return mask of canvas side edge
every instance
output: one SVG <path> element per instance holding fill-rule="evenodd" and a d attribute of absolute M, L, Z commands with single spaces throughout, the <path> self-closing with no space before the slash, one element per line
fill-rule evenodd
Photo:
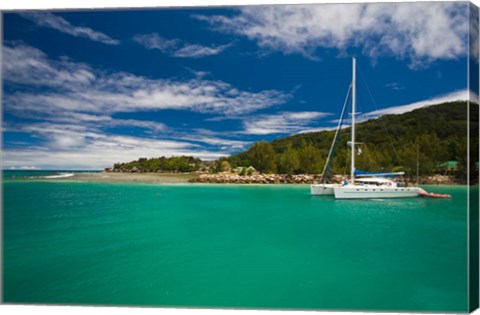
<path fill-rule="evenodd" d="M 468 85 L 469 95 L 467 109 L 467 139 L 468 145 L 467 154 L 468 176 L 467 180 L 468 184 L 468 211 L 467 215 L 468 219 L 468 291 L 468 309 L 471 313 L 479 307 L 479 206 L 479 187 L 478 183 L 479 173 L 478 165 L 479 155 L 479 102 L 478 97 L 480 88 L 479 83 L 479 10 L 477 6 L 470 2 L 469 10 L 468 59 Z"/>

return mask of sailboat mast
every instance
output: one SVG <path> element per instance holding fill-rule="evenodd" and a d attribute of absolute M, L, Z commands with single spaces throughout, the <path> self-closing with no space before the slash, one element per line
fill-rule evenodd
<path fill-rule="evenodd" d="M 352 121 L 351 132 L 351 175 L 350 177 L 352 186 L 354 184 L 355 158 L 355 123 L 356 101 L 356 59 L 352 57 L 352 108 L 351 117 Z"/>
<path fill-rule="evenodd" d="M 417 142 L 417 157 L 416 174 L 416 186 L 418 186 L 419 182 L 419 147 Z"/>

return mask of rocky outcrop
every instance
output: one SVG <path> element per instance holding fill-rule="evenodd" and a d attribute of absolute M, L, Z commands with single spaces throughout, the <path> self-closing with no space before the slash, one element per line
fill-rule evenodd
<path fill-rule="evenodd" d="M 446 185 L 459 184 L 460 182 L 454 176 L 444 175 L 433 175 L 431 176 L 424 176 L 419 178 L 419 184 L 423 184 L 442 185 Z"/>
<path fill-rule="evenodd" d="M 452 175 L 431 175 L 429 176 L 420 176 L 418 179 L 418 184 L 421 185 L 447 185 L 466 184 L 454 176 Z M 413 184 L 414 186 L 417 182 L 417 178 L 415 177 L 402 177 L 395 178 L 395 181 L 400 182 L 406 182 L 409 184 Z"/>
<path fill-rule="evenodd" d="M 306 184 L 318 182 L 320 179 L 320 175 L 296 175 L 274 174 L 261 174 L 257 175 L 243 176 L 236 174 L 203 174 L 193 179 L 192 178 L 191 182 L 210 183 L 221 183 L 244 184 Z"/>
<path fill-rule="evenodd" d="M 319 183 L 321 179 L 321 175 L 309 175 L 305 174 L 297 175 L 275 174 L 260 174 L 247 176 L 243 176 L 236 174 L 221 174 L 202 174 L 197 177 L 190 180 L 190 182 L 205 183 L 242 184 L 308 184 Z M 453 176 L 441 175 L 434 175 L 432 176 L 424 176 L 419 178 L 419 184 L 447 185 L 458 184 L 458 183 Z M 335 175 L 328 181 L 332 183 L 339 183 L 349 179 L 347 175 Z M 397 178 L 397 182 L 404 182 L 406 178 Z M 408 179 L 407 183 L 415 183 L 415 179 Z"/>

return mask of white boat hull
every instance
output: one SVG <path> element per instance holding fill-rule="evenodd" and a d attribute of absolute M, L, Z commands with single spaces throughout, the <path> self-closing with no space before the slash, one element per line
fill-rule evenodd
<path fill-rule="evenodd" d="M 336 199 L 365 199 L 406 198 L 418 197 L 420 194 L 420 188 L 416 187 L 376 187 L 354 186 L 345 186 L 343 187 L 338 187 L 334 188 L 334 194 Z"/>
<path fill-rule="evenodd" d="M 333 196 L 334 194 L 334 188 L 336 187 L 340 187 L 340 185 L 338 184 L 312 184 L 311 186 L 310 184 L 311 191 L 311 195 L 329 195 Z"/>

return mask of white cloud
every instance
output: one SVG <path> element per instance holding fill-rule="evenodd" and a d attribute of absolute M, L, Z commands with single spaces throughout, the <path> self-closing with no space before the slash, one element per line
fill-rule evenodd
<path fill-rule="evenodd" d="M 199 145 L 186 141 L 178 141 L 107 134 L 97 129 L 83 126 L 64 124 L 44 123 L 25 124 L 17 126 L 16 132 L 24 132 L 37 137 L 43 146 L 6 148 L 3 152 L 3 168 L 18 168 L 19 163 L 36 168 L 99 169 L 110 166 L 117 162 L 125 162 L 138 159 L 140 156 L 149 158 L 161 156 L 188 155 L 208 159 L 213 159 L 226 155 L 216 150 L 206 150 Z"/>
<path fill-rule="evenodd" d="M 156 33 L 150 34 L 138 34 L 133 37 L 134 41 L 142 45 L 148 49 L 156 49 L 171 56 L 182 58 L 200 58 L 219 54 L 232 45 L 232 43 L 216 46 L 205 46 L 197 44 L 192 44 L 176 39 L 168 39 L 161 37 Z"/>
<path fill-rule="evenodd" d="M 426 100 L 403 105 L 395 106 L 369 112 L 362 114 L 360 118 L 361 120 L 365 120 L 385 115 L 394 114 L 401 114 L 412 111 L 417 109 L 447 102 L 462 100 L 469 100 L 469 90 L 461 90 L 439 96 Z"/>
<path fill-rule="evenodd" d="M 242 91 L 237 89 L 225 82 L 208 80 L 197 78 L 185 81 L 166 79 L 153 80 L 127 73 L 111 73 L 99 71 L 86 65 L 69 61 L 55 61 L 48 59 L 44 53 L 32 47 L 21 45 L 3 47 L 4 55 L 4 81 L 32 87 L 42 87 L 41 91 L 22 90 L 5 95 L 4 105 L 7 110 L 20 116 L 49 117 L 59 117 L 83 115 L 87 119 L 95 119 L 92 115 L 111 115 L 118 112 L 149 111 L 168 109 L 185 110 L 203 113 L 216 113 L 224 115 L 242 114 L 284 103 L 291 95 L 275 90 L 267 90 L 258 92 Z"/>
<path fill-rule="evenodd" d="M 406 113 L 418 109 L 450 102 L 459 101 L 465 101 L 469 100 L 475 103 L 478 99 L 478 95 L 471 91 L 465 89 L 433 97 L 429 99 L 401 105 L 384 108 L 368 112 L 362 113 L 356 117 L 357 124 L 358 123 L 371 119 L 375 119 L 385 115 L 397 115 Z M 309 129 L 299 132 L 301 133 L 328 130 L 333 130 L 337 128 L 335 125 L 331 127 L 313 129 Z M 343 121 L 342 129 L 350 127 L 350 119 Z M 328 122 L 338 124 L 339 119 L 329 120 Z"/>
<path fill-rule="evenodd" d="M 11 170 L 39 170 L 39 168 L 35 166 L 23 165 L 19 166 L 12 166 L 8 168 Z"/>
<path fill-rule="evenodd" d="M 402 90 L 406 88 L 397 82 L 391 82 L 384 85 L 386 86 L 384 87 L 389 88 L 393 90 Z"/>
<path fill-rule="evenodd" d="M 3 77 L 5 81 L 27 85 L 42 86 L 47 86 L 59 88 L 72 86 L 83 87 L 90 85 L 96 78 L 91 69 L 87 65 L 79 63 L 75 63 L 64 60 L 58 61 L 48 60 L 46 55 L 41 51 L 28 45 L 16 45 L 12 46 L 4 45 L 2 53 L 3 53 Z"/>
<path fill-rule="evenodd" d="M 245 149 L 245 148 L 252 143 L 248 141 L 231 140 L 223 138 L 217 137 L 199 136 L 193 135 L 195 136 L 183 136 L 182 139 L 186 141 L 203 143 L 216 146 L 219 146 L 222 151 L 230 152 L 233 150 Z"/>
<path fill-rule="evenodd" d="M 127 147 L 116 141 L 121 139 L 109 138 L 108 142 L 87 143 L 79 150 L 71 150 L 64 148 L 60 148 L 54 151 L 48 151 L 36 149 L 5 149 L 3 155 L 3 168 L 16 167 L 19 163 L 32 165 L 36 168 L 49 169 L 102 169 L 106 167 L 110 167 L 117 162 L 126 162 L 138 159 L 140 157 L 152 158 L 152 157 L 180 155 L 193 156 L 208 160 L 216 159 L 226 155 L 223 153 L 203 149 L 197 150 L 181 149 L 165 146 L 163 142 L 153 140 L 149 143 L 138 142 L 134 137 L 135 146 Z"/>
<path fill-rule="evenodd" d="M 150 34 L 138 34 L 133 37 L 133 40 L 138 43 L 149 49 L 156 49 L 166 53 L 171 50 L 176 48 L 179 44 L 179 41 L 175 39 L 171 40 L 166 39 L 161 37 L 156 33 Z"/>
<path fill-rule="evenodd" d="M 33 142 L 10 144 L 4 151 L 3 159 L 5 168 L 26 165 L 42 168 L 103 168 L 116 162 L 156 156 L 187 155 L 208 159 L 213 159 L 245 147 L 248 143 L 233 139 L 228 135 L 203 132 L 193 134 L 171 129 L 162 122 L 117 118 L 115 114 L 141 111 L 148 112 L 166 109 L 182 110 L 221 115 L 241 115 L 282 103 L 289 99 L 289 94 L 274 90 L 255 92 L 239 90 L 225 82 L 205 80 L 200 77 L 184 81 L 161 79 L 155 80 L 127 73 L 99 71 L 88 65 L 66 60 L 51 60 L 41 51 L 32 47 L 18 44 L 3 46 L 3 76 L 8 92 L 4 93 L 3 106 L 4 111 L 19 118 L 5 122 L 2 127 L 4 132 L 25 134 L 37 140 Z M 143 129 L 148 135 L 149 139 L 142 137 L 141 133 L 131 136 L 119 135 L 120 130 L 125 132 L 125 127 Z M 36 122 L 22 123 L 24 118 Z"/>
<path fill-rule="evenodd" d="M 337 128 L 337 126 L 333 126 L 331 127 L 313 128 L 309 128 L 298 131 L 297 134 L 309 133 L 316 132 L 327 131 L 336 130 Z M 348 126 L 348 125 L 343 124 L 342 127 L 343 125 L 342 129 Z"/>
<path fill-rule="evenodd" d="M 193 17 L 208 22 L 216 30 L 241 35 L 256 42 L 260 47 L 283 52 L 287 54 L 298 53 L 313 58 L 315 50 L 320 47 L 337 49 L 342 53 L 353 47 L 359 47 L 364 54 L 375 58 L 385 55 L 394 56 L 401 59 L 410 59 L 412 67 L 440 59 L 454 59 L 465 56 L 467 52 L 468 16 L 468 4 L 464 2 L 427 2 L 423 3 L 384 3 L 299 5 L 243 6 L 235 16 L 210 16 L 198 15 Z"/>
<path fill-rule="evenodd" d="M 480 37 L 479 26 L 479 10 L 474 5 L 470 3 L 470 24 L 469 22 L 470 30 L 470 36 L 469 41 L 470 45 L 469 50 L 469 56 L 473 62 L 479 63 L 480 53 L 480 45 L 479 41 Z"/>
<path fill-rule="evenodd" d="M 174 52 L 174 57 L 193 58 L 200 58 L 208 56 L 220 54 L 222 52 L 232 44 L 221 45 L 214 47 L 210 47 L 193 44 L 186 44 L 181 48 Z"/>
<path fill-rule="evenodd" d="M 191 129 L 187 131 L 181 132 L 177 132 L 174 139 L 179 139 L 196 143 L 198 142 L 219 147 L 222 151 L 229 152 L 245 149 L 253 142 L 249 141 L 234 139 L 225 139 L 225 132 L 214 131 L 206 129 Z M 234 137 L 240 135 L 239 133 L 229 132 L 229 137 Z"/>
<path fill-rule="evenodd" d="M 80 37 L 87 38 L 91 40 L 111 45 L 118 45 L 119 41 L 111 38 L 105 34 L 93 30 L 93 29 L 86 27 L 74 26 L 62 17 L 55 15 L 49 12 L 39 11 L 31 11 L 20 13 L 20 15 L 25 18 L 30 20 L 39 26 L 51 28 L 59 31 L 76 37 Z"/>
<path fill-rule="evenodd" d="M 270 134 L 288 134 L 297 133 L 305 129 L 310 124 L 316 120 L 318 120 L 330 114 L 321 112 L 283 112 L 283 113 L 272 115 L 261 115 L 257 116 L 252 119 L 247 119 L 243 122 L 245 134 L 263 135 Z"/>

